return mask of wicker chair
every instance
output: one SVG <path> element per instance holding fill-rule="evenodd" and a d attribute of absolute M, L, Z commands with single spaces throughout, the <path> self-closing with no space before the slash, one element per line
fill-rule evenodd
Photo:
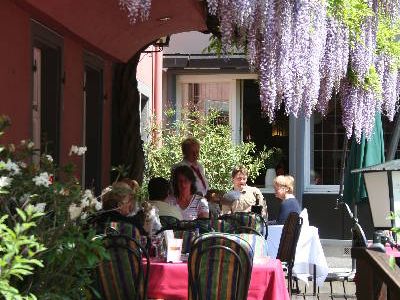
<path fill-rule="evenodd" d="M 253 255 L 253 251 L 251 247 L 246 241 L 235 235 L 220 233 L 206 233 L 194 240 L 189 257 L 188 265 L 189 279 L 189 300 L 217 299 L 228 299 L 243 300 L 247 299 L 247 295 L 250 282 L 252 267 Z"/>
<path fill-rule="evenodd" d="M 103 243 L 110 256 L 110 259 L 102 261 L 97 268 L 97 277 L 99 285 L 99 290 L 101 294 L 101 299 L 112 300 L 136 299 L 137 300 L 147 299 L 147 289 L 150 261 L 146 250 L 135 240 L 123 235 L 109 235 L 103 238 Z"/>
<path fill-rule="evenodd" d="M 288 289 L 291 296 L 292 293 L 292 283 L 293 277 L 292 271 L 294 264 L 295 257 L 297 244 L 300 234 L 303 221 L 299 214 L 295 212 L 289 213 L 289 215 L 284 224 L 281 237 L 277 255 L 276 259 L 280 259 L 282 263 L 284 263 L 287 269 L 288 285 Z"/>

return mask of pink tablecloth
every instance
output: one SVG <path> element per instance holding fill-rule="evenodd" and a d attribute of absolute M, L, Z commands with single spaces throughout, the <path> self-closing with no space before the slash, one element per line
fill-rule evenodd
<path fill-rule="evenodd" d="M 148 288 L 148 298 L 154 298 L 170 300 L 180 300 L 187 299 L 188 291 L 188 271 L 186 263 L 151 263 L 150 270 Z M 270 259 L 261 263 L 255 263 L 253 267 L 249 291 L 248 294 L 248 299 L 255 300 L 289 300 L 288 292 L 286 288 L 284 275 L 280 261 L 275 259 Z"/>

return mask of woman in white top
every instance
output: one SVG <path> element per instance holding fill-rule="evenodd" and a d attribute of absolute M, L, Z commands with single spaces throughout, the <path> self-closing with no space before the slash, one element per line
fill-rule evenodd
<path fill-rule="evenodd" d="M 207 200 L 201 196 L 197 195 L 196 183 L 196 179 L 194 174 L 191 168 L 187 166 L 183 165 L 175 168 L 172 175 L 173 181 L 173 191 L 176 198 L 177 204 L 181 210 L 183 220 L 193 220 L 199 218 L 209 218 L 209 209 Z"/>

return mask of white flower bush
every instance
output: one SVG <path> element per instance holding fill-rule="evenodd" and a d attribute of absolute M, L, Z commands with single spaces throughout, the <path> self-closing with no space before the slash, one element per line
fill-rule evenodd
<path fill-rule="evenodd" d="M 87 227 L 85 218 L 102 206 L 90 190 L 83 190 L 75 175 L 76 170 L 72 164 L 61 166 L 55 165 L 52 156 L 47 153 L 38 154 L 38 150 L 32 142 L 25 140 L 15 145 L 0 145 L 0 220 L 5 220 L 3 216 L 8 216 L 5 226 L 9 228 L 16 228 L 15 220 L 21 219 L 21 211 L 30 210 L 36 218 L 35 223 L 20 229 L 29 232 L 29 237 L 44 245 L 47 250 L 41 253 L 41 257 L 44 267 L 40 269 L 35 269 L 33 274 L 25 281 L 21 279 L 18 284 L 25 295 L 34 294 L 39 299 L 63 299 L 67 290 L 69 299 L 84 299 L 93 288 L 91 273 L 106 252 L 100 241 L 94 240 L 96 233 L 93 228 Z M 9 123 L 8 117 L 0 116 L 0 136 Z M 73 148 L 73 152 L 80 156 L 86 151 L 86 147 Z M 34 163 L 32 158 L 37 158 Z"/>

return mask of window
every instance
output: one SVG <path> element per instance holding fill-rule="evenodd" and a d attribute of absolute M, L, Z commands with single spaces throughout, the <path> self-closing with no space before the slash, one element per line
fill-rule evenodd
<path fill-rule="evenodd" d="M 219 122 L 227 124 L 229 123 L 229 102 L 230 84 L 226 82 L 206 82 L 204 83 L 186 83 L 182 84 L 181 88 L 182 98 L 182 106 L 183 110 L 193 110 L 205 113 L 206 114 L 212 109 L 218 110 L 221 114 Z"/>
<path fill-rule="evenodd" d="M 391 122 L 389 121 L 387 117 L 382 116 L 382 123 L 384 135 L 385 156 L 386 159 L 387 157 L 387 152 L 389 148 L 391 142 L 392 136 L 392 134 L 396 125 L 396 118 Z M 399 159 L 400 157 L 400 143 L 399 143 L 396 150 L 394 159 Z"/>
<path fill-rule="evenodd" d="M 310 179 L 310 185 L 340 185 L 340 172 L 343 149 L 343 143 L 345 136 L 345 131 L 343 125 L 342 126 L 340 100 L 332 99 L 329 104 L 328 112 L 324 118 L 320 114 L 316 113 L 312 117 L 311 136 Z"/>
<path fill-rule="evenodd" d="M 41 153 L 46 153 L 52 155 L 55 163 L 59 164 L 60 140 L 61 95 L 62 83 L 62 56 L 63 42 L 62 38 L 45 27 L 36 22 L 32 21 L 32 72 L 32 80 L 33 84 L 32 99 L 32 129 L 33 127 L 32 139 L 36 147 L 40 152 L 34 159 L 37 163 Z"/>

